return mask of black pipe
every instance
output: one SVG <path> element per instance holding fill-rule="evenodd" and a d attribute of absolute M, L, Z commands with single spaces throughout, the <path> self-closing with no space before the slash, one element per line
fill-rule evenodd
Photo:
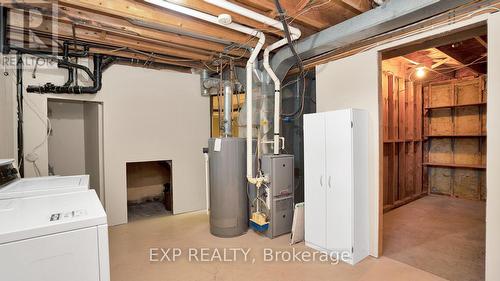
<path fill-rule="evenodd" d="M 17 132 L 18 154 L 18 167 L 21 178 L 24 176 L 24 163 L 23 158 L 24 160 L 23 131 L 23 63 L 22 54 L 18 53 L 16 57 L 17 59 L 16 69 L 17 91 Z"/>
<path fill-rule="evenodd" d="M 35 51 L 19 47 L 11 47 L 11 49 L 21 53 L 28 54 L 38 57 L 54 60 L 58 62 L 58 67 L 64 66 L 68 67 L 77 68 L 83 70 L 89 76 L 91 80 L 95 81 L 95 78 L 92 72 L 89 68 L 82 65 L 77 64 L 57 58 L 58 57 L 43 54 L 39 51 Z"/>
<path fill-rule="evenodd" d="M 8 54 L 10 50 L 9 51 L 9 46 L 7 32 L 8 14 L 8 10 L 5 6 L 0 6 L 0 52 L 3 54 Z"/>
<path fill-rule="evenodd" d="M 102 56 L 94 53 L 93 58 L 93 77 L 95 78 L 92 86 L 67 86 L 65 85 L 61 86 L 57 86 L 51 83 L 48 83 L 42 86 L 27 86 L 27 92 L 34 93 L 44 93 L 67 94 L 96 94 L 102 87 L 102 73 L 103 65 Z"/>
<path fill-rule="evenodd" d="M 69 47 L 70 43 L 68 41 L 64 41 L 63 44 L 63 49 L 66 54 L 67 57 L 75 57 L 79 58 L 88 57 L 89 55 L 89 46 L 84 44 L 83 49 L 81 52 L 69 52 Z"/>

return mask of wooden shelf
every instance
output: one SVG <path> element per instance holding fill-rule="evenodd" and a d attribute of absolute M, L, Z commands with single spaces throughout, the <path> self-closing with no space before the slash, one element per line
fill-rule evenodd
<path fill-rule="evenodd" d="M 428 138 L 445 138 L 462 137 L 464 138 L 469 137 L 486 137 L 486 135 L 485 134 L 475 135 L 474 134 L 468 135 L 462 134 L 464 135 L 426 135 L 423 137 Z"/>
<path fill-rule="evenodd" d="M 453 105 L 435 106 L 424 107 L 424 109 L 428 110 L 437 109 L 453 108 L 460 107 L 476 106 L 480 106 L 488 104 L 485 102 L 480 102 L 480 103 L 462 104 Z"/>
<path fill-rule="evenodd" d="M 455 168 L 461 168 L 480 169 L 486 169 L 486 165 L 478 164 L 461 164 L 443 163 L 432 163 L 426 162 L 428 163 L 423 163 L 424 166 L 444 167 Z"/>
<path fill-rule="evenodd" d="M 420 142 L 424 140 L 422 139 L 396 139 L 394 140 L 385 140 L 382 142 L 387 143 L 396 143 L 413 142 Z"/>

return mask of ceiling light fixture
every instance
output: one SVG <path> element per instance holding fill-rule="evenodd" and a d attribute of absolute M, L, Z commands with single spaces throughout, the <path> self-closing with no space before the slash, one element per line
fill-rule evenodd
<path fill-rule="evenodd" d="M 415 74 L 417 78 L 424 78 L 426 74 L 426 70 L 425 66 L 421 66 L 421 65 L 416 67 Z"/>

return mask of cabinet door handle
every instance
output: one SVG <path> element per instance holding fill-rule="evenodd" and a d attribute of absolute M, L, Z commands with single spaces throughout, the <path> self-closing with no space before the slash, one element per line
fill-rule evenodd
<path fill-rule="evenodd" d="M 323 175 L 321 175 L 320 178 L 320 185 L 323 186 Z"/>
<path fill-rule="evenodd" d="M 331 187 L 331 176 L 329 176 L 328 181 L 328 185 L 330 189 Z"/>

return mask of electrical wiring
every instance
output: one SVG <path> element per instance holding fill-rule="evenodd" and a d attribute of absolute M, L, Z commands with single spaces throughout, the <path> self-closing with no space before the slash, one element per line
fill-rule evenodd
<path fill-rule="evenodd" d="M 325 2 L 308 7 L 306 7 L 302 10 L 297 12 L 295 15 L 290 17 L 291 19 L 288 23 L 290 24 L 294 22 L 296 19 L 298 17 L 305 14 L 314 9 L 316 9 L 323 6 L 328 4 L 331 3 L 331 0 L 330 0 L 325 1 Z"/>
<path fill-rule="evenodd" d="M 493 10 L 496 12 L 500 11 L 500 8 L 496 7 L 500 4 L 496 4 L 494 5 L 490 5 L 466 14 L 459 18 L 449 17 L 444 21 L 433 24 L 426 27 L 417 29 L 397 36 L 392 36 L 386 39 L 382 40 L 354 49 L 349 52 L 344 52 L 333 56 L 323 62 L 327 62 L 347 56 L 345 55 L 350 56 L 370 50 L 385 44 L 387 44 L 426 32 L 430 30 L 439 28 L 455 23 L 459 22 L 478 14 L 489 11 Z M 327 56 L 339 50 L 332 50 L 322 55 L 322 57 L 329 57 Z M 433 18 L 437 17 L 442 16 L 442 14 L 434 17 Z"/>
<path fill-rule="evenodd" d="M 36 152 L 47 142 L 50 135 L 52 129 L 52 125 L 50 119 L 46 116 L 42 116 L 42 115 L 36 105 L 32 103 L 32 101 L 27 97 L 30 95 L 25 95 L 23 99 L 25 103 L 37 117 L 43 123 L 44 127 L 47 126 L 47 131 L 45 135 L 43 140 L 37 145 L 28 153 L 25 156 L 26 161 L 32 163 L 36 176 L 43 176 L 36 162 L 39 158 L 39 156 Z M 16 82 L 13 78 L 17 79 L 16 74 L 12 73 L 13 77 L 8 76 L 14 86 Z M 19 160 L 22 161 L 22 159 Z"/>
<path fill-rule="evenodd" d="M 288 42 L 288 46 L 290 49 L 293 55 L 296 59 L 299 69 L 299 78 L 303 80 L 302 91 L 299 91 L 298 93 L 301 100 L 299 108 L 295 112 L 291 113 L 280 113 L 281 116 L 287 118 L 295 119 L 301 116 L 303 112 L 305 100 L 305 83 L 304 66 L 302 60 L 295 50 L 295 47 L 291 39 L 290 33 L 283 9 L 279 1 L 280 0 L 275 0 L 275 4 L 280 20 L 282 23 L 286 38 Z"/>
<path fill-rule="evenodd" d="M 455 71 L 466 68 L 472 65 L 486 62 L 488 61 L 483 61 L 481 60 L 488 56 L 487 55 L 483 55 L 468 64 L 466 64 L 456 67 L 451 67 L 445 68 L 443 69 L 448 70 L 450 71 L 440 72 L 430 68 L 430 70 L 440 75 L 444 75 L 455 72 Z M 416 69 L 413 69 L 410 73 L 407 79 L 411 82 L 416 82 L 412 78 L 416 71 Z M 435 78 L 426 80 L 424 81 L 429 82 L 437 80 L 439 78 Z"/>

